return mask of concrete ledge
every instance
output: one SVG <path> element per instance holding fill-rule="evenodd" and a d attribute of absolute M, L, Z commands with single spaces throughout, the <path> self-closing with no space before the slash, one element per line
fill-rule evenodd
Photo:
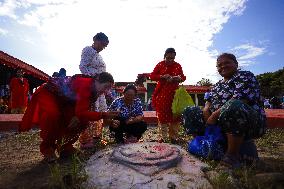
<path fill-rule="evenodd" d="M 20 122 L 22 120 L 23 114 L 0 114 L 0 131 L 4 131 L 17 130 Z M 267 109 L 265 110 L 267 117 L 267 122 L 268 128 L 284 128 L 284 109 Z M 158 119 L 157 121 L 156 112 L 154 111 L 144 111 L 144 119 L 147 123 L 149 125 L 157 125 Z"/>

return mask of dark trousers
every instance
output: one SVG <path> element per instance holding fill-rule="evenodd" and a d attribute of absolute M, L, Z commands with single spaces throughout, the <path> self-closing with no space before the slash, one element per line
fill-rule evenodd
<path fill-rule="evenodd" d="M 140 139 L 141 138 L 143 133 L 147 130 L 147 125 L 145 121 L 142 121 L 131 124 L 126 124 L 125 120 L 123 119 L 119 119 L 120 121 L 120 125 L 116 128 L 110 127 L 110 131 L 115 133 L 115 139 L 117 143 L 124 143 L 123 134 L 124 133 L 126 133 L 127 136 L 133 136 L 138 138 L 136 139 Z"/>

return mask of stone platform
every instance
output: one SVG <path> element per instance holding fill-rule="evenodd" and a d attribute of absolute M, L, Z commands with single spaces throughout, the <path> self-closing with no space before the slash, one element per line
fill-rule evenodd
<path fill-rule="evenodd" d="M 201 171 L 201 167 L 207 165 L 196 158 L 190 155 L 184 150 L 179 147 L 179 146 L 161 143 L 150 142 L 148 143 L 138 143 L 118 146 L 98 152 L 90 158 L 86 165 L 85 170 L 88 176 L 88 181 L 84 184 L 86 188 L 111 189 L 123 189 L 127 188 L 138 189 L 152 189 L 169 188 L 170 184 L 174 189 L 174 186 L 179 189 L 194 188 L 212 188 L 212 187 L 205 177 L 204 173 Z"/>

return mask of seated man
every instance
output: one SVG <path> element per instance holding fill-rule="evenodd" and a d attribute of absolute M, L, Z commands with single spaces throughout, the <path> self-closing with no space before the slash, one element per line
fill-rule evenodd
<path fill-rule="evenodd" d="M 118 143 L 136 142 L 141 138 L 143 133 L 147 130 L 147 126 L 146 122 L 143 121 L 143 111 L 142 104 L 139 98 L 136 97 L 137 93 L 137 88 L 133 85 L 127 85 L 124 90 L 123 92 L 123 96 L 118 98 L 113 101 L 109 108 L 109 111 L 120 111 L 119 116 L 115 119 L 110 121 L 110 130 L 111 132 L 115 132 L 115 141 Z M 127 141 L 124 141 L 123 134 L 124 133 L 126 133 Z"/>

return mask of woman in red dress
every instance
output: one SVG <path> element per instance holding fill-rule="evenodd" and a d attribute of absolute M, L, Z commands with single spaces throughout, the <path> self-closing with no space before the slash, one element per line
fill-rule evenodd
<path fill-rule="evenodd" d="M 10 95 L 11 93 L 10 99 L 11 113 L 14 114 L 23 114 L 25 111 L 27 107 L 28 101 L 29 88 L 29 84 L 27 79 L 23 77 L 23 72 L 20 68 L 18 71 L 17 69 L 16 77 L 12 78 L 10 82 Z"/>
<path fill-rule="evenodd" d="M 84 77 L 80 75 L 71 77 L 65 84 L 56 80 L 50 79 L 49 83 L 44 84 L 38 89 L 35 92 L 19 127 L 19 131 L 28 131 L 34 125 L 39 125 L 40 129 L 40 136 L 42 139 L 40 146 L 40 151 L 44 156 L 46 161 L 49 162 L 56 160 L 55 150 L 57 150 L 61 157 L 65 157 L 70 155 L 76 151 L 73 145 L 77 140 L 81 131 L 86 128 L 89 121 L 96 121 L 102 119 L 110 119 L 117 116 L 119 112 L 100 112 L 90 111 L 90 103 L 100 95 L 110 89 L 114 82 L 112 77 L 108 72 L 99 73 L 95 78 L 89 77 Z"/>
<path fill-rule="evenodd" d="M 179 83 L 185 81 L 186 77 L 184 76 L 182 68 L 180 64 L 174 61 L 176 53 L 174 48 L 168 48 L 165 52 L 164 56 L 164 60 L 157 64 L 150 76 L 151 79 L 158 82 L 152 97 L 152 103 L 156 110 L 159 123 L 160 135 L 161 137 L 160 141 L 164 141 L 169 134 L 169 138 L 174 144 L 178 136 L 179 125 L 180 119 L 179 117 L 173 117 L 172 110 L 171 109 L 175 91 L 179 87 Z"/>

